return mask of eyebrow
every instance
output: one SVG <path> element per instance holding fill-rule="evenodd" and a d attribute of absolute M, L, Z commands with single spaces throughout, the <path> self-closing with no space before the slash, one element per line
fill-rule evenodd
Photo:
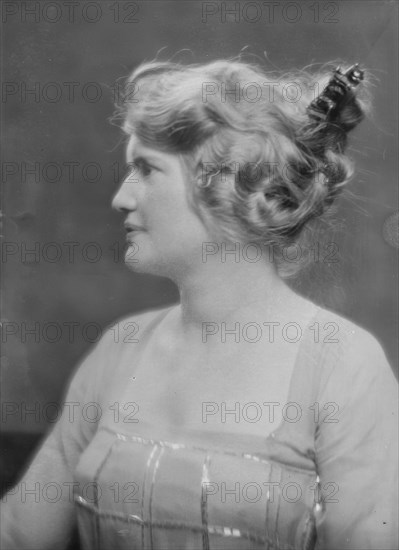
<path fill-rule="evenodd" d="M 137 138 L 132 141 L 131 140 L 133 136 L 131 133 L 130 136 L 126 136 L 127 138 L 126 151 L 126 162 L 129 164 L 141 161 L 144 161 L 148 163 L 155 163 L 165 167 L 165 162 L 157 153 L 157 151 L 152 152 L 152 149 L 147 149 L 147 151 L 145 146 L 141 144 Z"/>
<path fill-rule="evenodd" d="M 126 156 L 127 164 L 138 164 L 143 162 L 151 164 L 154 163 L 163 165 L 162 159 L 159 158 L 150 154 L 143 153 L 139 153 L 137 154 L 130 154 Z"/>
<path fill-rule="evenodd" d="M 143 151 L 140 150 L 141 146 L 139 143 L 138 148 L 134 147 L 130 149 L 129 145 L 127 146 L 126 153 L 126 159 L 127 163 L 132 163 L 136 162 L 143 161 L 150 163 L 155 163 L 164 165 L 162 158 L 155 153 Z"/>

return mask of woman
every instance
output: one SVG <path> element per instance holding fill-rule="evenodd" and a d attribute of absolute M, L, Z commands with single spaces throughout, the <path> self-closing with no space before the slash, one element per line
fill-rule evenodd
<path fill-rule="evenodd" d="M 297 244 L 312 222 L 332 201 L 351 176 L 351 164 L 345 153 L 347 134 L 363 119 L 363 72 L 356 66 L 343 70 L 291 74 L 276 81 L 258 67 L 238 61 L 219 61 L 204 65 L 187 66 L 156 62 L 141 65 L 130 78 L 122 107 L 129 171 L 112 203 L 123 214 L 127 236 L 126 264 L 135 271 L 170 277 L 179 286 L 181 304 L 129 317 L 110 329 L 78 369 L 70 385 L 64 412 L 18 486 L 40 483 L 41 497 L 34 503 L 14 488 L 3 507 L 3 548 L 65 548 L 77 515 L 82 548 L 166 548 L 375 549 L 397 548 L 396 471 L 396 383 L 382 349 L 376 339 L 360 327 L 296 294 L 283 282 L 288 273 L 287 248 Z"/>

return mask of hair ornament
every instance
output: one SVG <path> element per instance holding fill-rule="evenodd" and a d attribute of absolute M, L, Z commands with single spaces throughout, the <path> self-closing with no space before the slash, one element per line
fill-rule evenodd
<path fill-rule="evenodd" d="M 329 163 L 324 162 L 321 171 L 324 176 L 324 180 L 323 184 L 328 186 L 330 183 L 330 177 L 329 173 L 330 167 Z"/>
<path fill-rule="evenodd" d="M 364 71 L 360 69 L 357 63 L 342 73 L 340 66 L 336 68 L 333 76 L 321 94 L 314 99 L 310 104 L 307 109 L 309 117 L 315 120 L 324 122 L 333 119 L 333 115 L 337 112 L 345 99 L 350 92 L 357 87 L 364 77 Z"/>

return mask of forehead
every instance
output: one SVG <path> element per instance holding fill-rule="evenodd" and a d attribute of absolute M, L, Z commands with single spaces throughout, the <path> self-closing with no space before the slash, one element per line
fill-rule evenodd
<path fill-rule="evenodd" d="M 161 159 L 170 155 L 167 154 L 147 146 L 141 143 L 139 139 L 135 134 L 131 134 L 128 139 L 126 149 L 126 154 L 127 158 L 139 157 L 155 157 Z"/>
<path fill-rule="evenodd" d="M 182 166 L 184 164 L 180 155 L 159 150 L 143 144 L 135 134 L 130 134 L 127 141 L 126 152 L 126 161 L 129 163 L 139 158 L 147 160 L 150 162 L 156 162 L 158 166 L 165 168 L 172 168 L 177 165 Z"/>

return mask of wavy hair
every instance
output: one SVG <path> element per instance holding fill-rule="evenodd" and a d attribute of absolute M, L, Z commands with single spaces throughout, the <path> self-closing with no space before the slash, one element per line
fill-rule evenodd
<path fill-rule="evenodd" d="M 363 82 L 358 93 L 349 92 L 333 122 L 311 121 L 307 107 L 326 86 L 332 75 L 332 65 L 326 65 L 316 71 L 303 70 L 281 74 L 265 71 L 258 65 L 237 60 L 220 60 L 205 64 L 184 65 L 179 63 L 155 61 L 141 64 L 126 81 L 126 92 L 118 106 L 118 114 L 123 116 L 125 131 L 136 135 L 144 145 L 182 156 L 190 174 L 188 190 L 191 205 L 203 219 L 210 220 L 214 230 L 229 240 L 276 247 L 277 251 L 296 242 L 307 223 L 325 211 L 352 176 L 354 166 L 346 153 L 347 135 L 362 119 L 369 106 L 367 87 Z M 277 254 L 279 272 L 283 274 L 281 255 Z"/>

